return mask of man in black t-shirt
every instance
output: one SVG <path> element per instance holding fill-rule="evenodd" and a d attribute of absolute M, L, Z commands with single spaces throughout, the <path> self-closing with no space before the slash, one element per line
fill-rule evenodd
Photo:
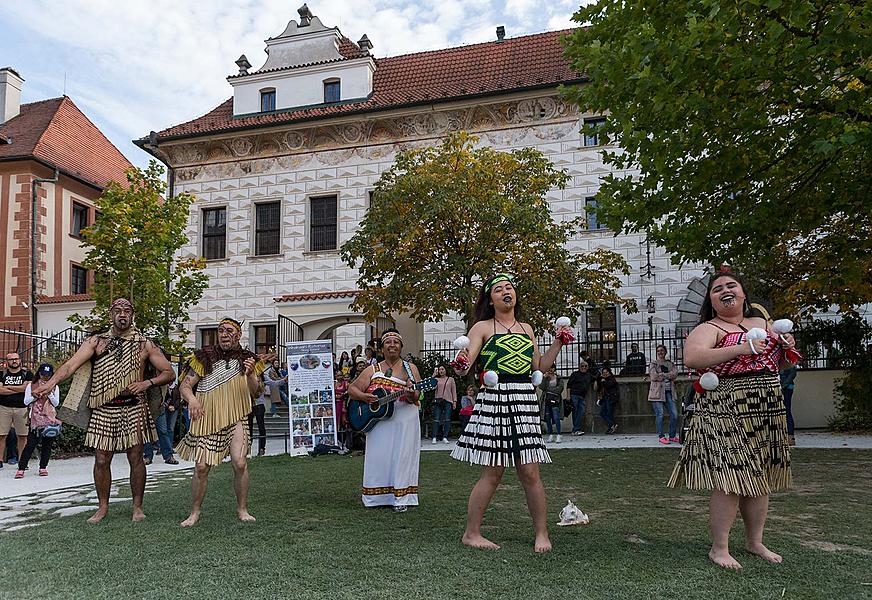
<path fill-rule="evenodd" d="M 631 353 L 627 355 L 624 368 L 621 372 L 621 375 L 646 375 L 648 364 L 645 354 L 639 351 L 639 345 L 635 343 L 631 343 Z"/>
<path fill-rule="evenodd" d="M 14 427 L 17 438 L 17 449 L 20 457 L 26 445 L 28 435 L 27 420 L 27 409 L 24 403 L 24 391 L 27 385 L 33 378 L 33 373 L 22 369 L 20 355 L 15 352 L 11 352 L 6 355 L 6 370 L 0 373 L 0 451 L 3 455 L 1 460 L 6 461 L 6 439 L 10 431 Z"/>

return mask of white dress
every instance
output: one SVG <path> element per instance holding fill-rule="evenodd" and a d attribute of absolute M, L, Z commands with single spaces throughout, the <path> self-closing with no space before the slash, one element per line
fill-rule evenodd
<path fill-rule="evenodd" d="M 398 399 L 394 404 L 394 413 L 390 419 L 380 421 L 367 435 L 362 492 L 362 500 L 365 507 L 384 506 L 417 506 L 420 447 L 421 439 L 418 406 Z M 387 378 L 380 370 L 372 375 L 370 387 L 377 386 L 392 391 L 405 387 L 405 382 L 394 377 Z"/>

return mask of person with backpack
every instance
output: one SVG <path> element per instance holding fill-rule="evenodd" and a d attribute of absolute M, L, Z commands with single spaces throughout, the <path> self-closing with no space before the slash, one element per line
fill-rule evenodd
<path fill-rule="evenodd" d="M 28 467 L 28 463 L 36 446 L 40 445 L 39 476 L 48 476 L 47 467 L 50 459 L 52 447 L 55 439 L 60 433 L 61 422 L 57 419 L 56 408 L 59 404 L 60 400 L 59 388 L 55 385 L 49 392 L 32 395 L 32 385 L 54 376 L 54 368 L 51 364 L 43 363 L 39 367 L 32 383 L 28 383 L 24 392 L 24 405 L 29 408 L 29 425 L 27 442 L 19 461 L 15 479 L 23 478 Z"/>

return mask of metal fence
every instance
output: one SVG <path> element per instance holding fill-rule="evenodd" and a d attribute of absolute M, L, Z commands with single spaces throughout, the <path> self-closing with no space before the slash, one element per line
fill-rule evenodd
<path fill-rule="evenodd" d="M 85 332 L 76 328 L 70 328 L 57 332 L 42 332 L 35 334 L 19 330 L 0 329 L 0 349 L 4 358 L 9 352 L 15 352 L 19 354 L 23 363 L 29 368 L 34 368 L 41 362 L 47 360 L 58 360 L 66 357 L 75 351 L 81 344 L 85 337 Z"/>

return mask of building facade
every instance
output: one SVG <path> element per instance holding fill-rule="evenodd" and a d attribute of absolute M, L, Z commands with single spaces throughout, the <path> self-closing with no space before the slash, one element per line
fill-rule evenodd
<path fill-rule="evenodd" d="M 55 332 L 69 327 L 68 317 L 75 312 L 88 313 L 94 305 L 89 294 L 93 275 L 82 266 L 85 256 L 80 232 L 96 219 L 95 201 L 110 180 L 126 183 L 125 170 L 132 165 L 67 96 L 24 104 L 20 103 L 23 78 L 10 67 L 0 70 L 0 231 L 4 232 L 0 246 L 0 266 L 2 270 L 3 292 L 0 296 L 0 329 Z"/>
<path fill-rule="evenodd" d="M 211 285 L 191 314 L 192 343 L 210 342 L 219 318 L 226 314 L 246 322 L 246 342 L 261 348 L 277 335 L 276 324 L 280 316 L 299 324 L 304 338 L 335 338 L 339 352 L 364 342 L 378 324 L 367 324 L 348 307 L 357 289 L 357 272 L 340 261 L 339 249 L 354 233 L 365 213 L 376 182 L 402 149 L 436 144 L 451 131 L 466 130 L 480 136 L 480 143 L 504 151 L 534 146 L 572 177 L 565 189 L 549 192 L 548 201 L 556 221 L 588 215 L 588 230 L 571 239 L 570 250 L 581 253 L 604 247 L 624 255 L 633 272 L 622 280 L 621 296 L 636 299 L 641 312 L 628 316 L 617 310 L 584 314 L 578 323 L 588 337 L 614 341 L 627 331 L 677 327 L 682 321 L 679 303 L 695 296 L 701 269 L 674 267 L 663 250 L 646 243 L 644 234 L 618 235 L 600 226 L 591 212 L 602 177 L 612 172 L 602 161 L 603 139 L 579 132 L 586 121 L 595 123 L 604 116 L 585 113 L 560 98 L 558 85 L 585 83 L 563 57 L 562 31 L 507 39 L 499 29 L 496 41 L 455 48 L 377 59 L 366 35 L 355 44 L 334 28 L 326 27 L 304 7 L 279 36 L 266 40 L 268 61 L 255 72 L 244 55 L 237 62 L 239 74 L 229 77 L 234 96 L 198 119 L 169 128 L 136 142 L 172 168 L 175 192 L 192 192 L 198 199 L 191 211 L 188 232 L 190 242 L 181 253 L 206 257 Z M 391 315 L 414 349 L 426 341 L 451 340 L 463 331 L 463 323 L 452 314 L 439 323 L 416 324 L 400 315 Z"/>

